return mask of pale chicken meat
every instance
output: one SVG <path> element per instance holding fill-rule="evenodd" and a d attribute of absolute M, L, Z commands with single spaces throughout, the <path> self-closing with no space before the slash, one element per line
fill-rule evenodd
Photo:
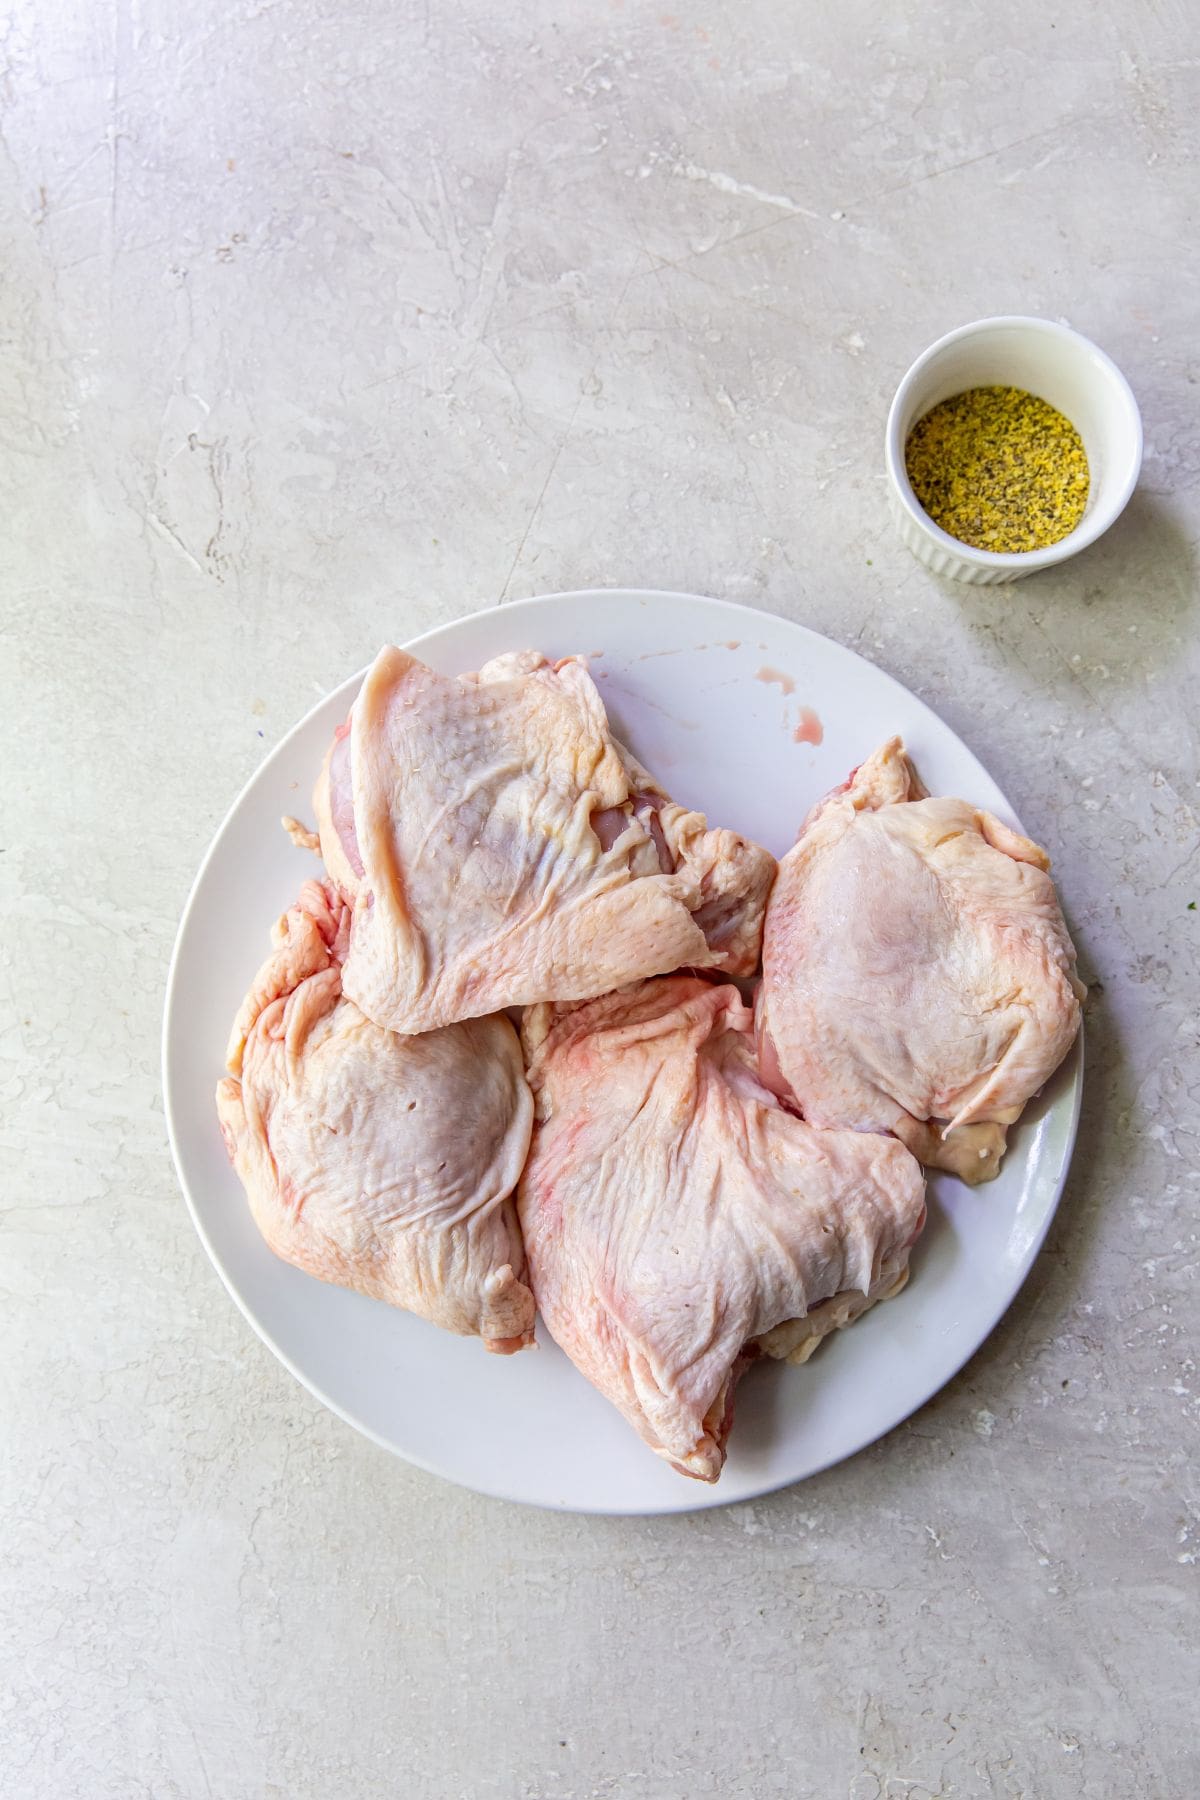
<path fill-rule="evenodd" d="M 235 1023 L 216 1105 L 226 1144 L 263 1238 L 277 1255 L 308 1273 L 407 1309 L 455 1333 L 480 1336 L 489 1350 L 506 1353 L 533 1343 L 534 1303 L 524 1276 L 524 1255 L 512 1196 L 528 1147 L 533 1112 L 515 1029 L 503 1015 L 462 1022 L 419 1037 L 401 1037 L 375 1026 L 342 992 L 342 964 L 349 936 L 350 908 L 332 887 L 310 881 L 275 929 L 273 952 L 259 971 Z"/>
<path fill-rule="evenodd" d="M 995 1175 L 1005 1148 L 1007 1129 L 1064 1058 L 1079 1030 L 1084 989 L 1075 973 L 1075 956 L 1042 849 L 991 815 L 962 800 L 927 796 L 898 738 L 893 738 L 815 808 L 780 867 L 768 909 L 758 1013 L 764 1074 L 816 1126 L 895 1132 L 924 1162 L 977 1182 Z"/>
<path fill-rule="evenodd" d="M 546 1327 L 579 1369 L 624 1414 L 650 1447 L 683 1473 L 713 1482 L 724 1464 L 736 1380 L 759 1351 L 802 1362 L 823 1336 L 904 1285 L 911 1246 L 924 1221 L 924 1179 L 918 1163 L 893 1136 L 815 1130 L 782 1106 L 756 1071 L 752 1015 L 734 986 L 682 975 L 644 982 L 588 1003 L 535 1006 L 524 1015 L 523 1043 L 537 1110 L 533 1141 L 518 1200 L 532 1284 Z"/>
<path fill-rule="evenodd" d="M 766 897 L 776 866 L 768 852 L 671 800 L 612 734 L 602 701 L 582 659 L 553 662 L 533 651 L 501 656 L 474 675 L 445 677 L 397 648 L 381 651 L 326 759 L 314 800 L 325 867 L 354 910 L 343 975 L 344 992 L 377 1024 L 410 1034 L 516 1005 L 593 997 L 641 977 L 689 966 L 748 976 L 757 965 Z"/>

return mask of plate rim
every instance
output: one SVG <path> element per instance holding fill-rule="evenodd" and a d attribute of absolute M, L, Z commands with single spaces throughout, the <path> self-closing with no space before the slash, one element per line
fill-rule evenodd
<path fill-rule="evenodd" d="M 161 1079 L 165 1122 L 174 1171 L 195 1231 L 225 1290 L 255 1334 L 304 1389 L 345 1424 L 394 1457 L 438 1479 L 490 1499 L 583 1517 L 669 1517 L 754 1501 L 797 1485 L 848 1461 L 892 1433 L 943 1392 L 977 1354 L 1020 1294 L 1057 1214 L 1073 1161 L 1081 1113 L 1085 1069 L 1083 1020 L 1071 1049 L 1051 1078 L 1070 1076 L 1071 1112 L 1051 1203 L 1016 1268 L 1010 1292 L 984 1323 L 954 1368 L 928 1393 L 879 1430 L 873 1430 L 801 1474 L 767 1479 L 750 1491 L 722 1496 L 719 1484 L 682 1483 L 678 1503 L 584 1506 L 508 1491 L 502 1482 L 486 1484 L 449 1473 L 420 1455 L 401 1449 L 363 1420 L 354 1416 L 296 1364 L 241 1296 L 209 1236 L 186 1174 L 171 1071 L 171 1044 L 182 955 L 202 884 L 226 833 L 252 789 L 316 715 L 344 690 L 361 683 L 369 664 L 333 686 L 287 729 L 247 777 L 215 828 L 193 876 L 179 918 L 168 963 L 160 1037 Z M 430 627 L 400 646 L 414 655 L 430 639 L 472 620 L 499 612 L 523 615 L 555 603 L 626 598 L 648 605 L 666 600 L 771 621 L 800 636 L 827 644 L 860 661 L 963 746 L 1001 794 L 1012 822 L 1021 828 L 1007 795 L 964 739 L 926 701 L 860 651 L 782 614 L 741 602 L 672 589 L 595 587 L 555 591 L 479 607 Z"/>

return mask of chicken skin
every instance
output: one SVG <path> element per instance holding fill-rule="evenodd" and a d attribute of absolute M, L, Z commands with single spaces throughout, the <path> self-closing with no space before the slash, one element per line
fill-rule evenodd
<path fill-rule="evenodd" d="M 274 1253 L 307 1273 L 405 1308 L 455 1333 L 480 1336 L 489 1350 L 506 1353 L 533 1343 L 534 1303 L 524 1279 L 524 1257 L 512 1196 L 529 1144 L 533 1109 L 514 1028 L 503 1016 L 480 1018 L 414 1038 L 397 1036 L 372 1024 L 342 992 L 341 968 L 349 935 L 350 909 L 332 888 L 310 881 L 273 931 L 274 950 L 259 972 L 236 1020 L 216 1100 L 221 1129 L 259 1230 Z"/>
<path fill-rule="evenodd" d="M 925 1163 L 978 1183 L 997 1174 L 1008 1127 L 1063 1060 L 1079 1031 L 1083 989 L 1043 849 L 964 800 L 928 797 L 898 739 L 894 737 L 813 810 L 779 871 L 768 909 L 758 1016 L 764 1075 L 815 1126 L 894 1132 Z"/>
<path fill-rule="evenodd" d="M 524 1017 L 523 1042 L 538 1115 L 518 1202 L 533 1289 L 549 1332 L 586 1377 L 617 1406 L 650 1447 L 684 1474 L 715 1482 L 724 1463 L 736 1380 L 758 1351 L 802 1362 L 823 1336 L 904 1285 L 911 1246 L 924 1221 L 924 1180 L 919 1165 L 895 1137 L 813 1129 L 786 1110 L 757 1077 L 752 1016 L 736 988 L 685 975 L 652 980 L 583 1004 L 533 1006 Z"/>
<path fill-rule="evenodd" d="M 637 978 L 686 966 L 748 976 L 757 965 L 766 895 L 776 867 L 769 853 L 672 801 L 613 736 L 598 691 L 578 657 L 552 663 L 533 651 L 500 656 L 474 675 L 446 678 L 399 649 L 387 648 L 376 659 L 326 760 L 314 799 L 325 867 L 355 913 L 343 973 L 344 992 L 376 1024 L 408 1034 L 527 1003 L 595 997 Z"/>

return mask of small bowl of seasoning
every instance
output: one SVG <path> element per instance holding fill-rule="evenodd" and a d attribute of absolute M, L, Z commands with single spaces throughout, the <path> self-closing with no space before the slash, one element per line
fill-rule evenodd
<path fill-rule="evenodd" d="M 1142 425 L 1136 401 L 1122 373 L 1096 345 L 1066 326 L 1036 318 L 1005 315 L 966 325 L 935 342 L 910 368 L 893 399 L 885 438 L 892 516 L 905 543 L 933 572 L 973 583 L 1004 584 L 1066 559 L 1094 542 L 1119 517 L 1136 485 L 1142 457 Z"/>

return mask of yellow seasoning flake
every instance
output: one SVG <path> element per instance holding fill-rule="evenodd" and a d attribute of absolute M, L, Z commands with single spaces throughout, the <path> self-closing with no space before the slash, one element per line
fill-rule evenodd
<path fill-rule="evenodd" d="M 920 505 L 941 528 L 964 544 L 998 553 L 1027 552 L 1055 544 L 1075 528 L 1084 514 L 1089 488 L 1089 468 L 1082 440 L 1071 422 L 1047 402 L 1017 387 L 991 386 L 970 389 L 938 404 L 914 425 L 905 445 L 907 475 Z"/>

